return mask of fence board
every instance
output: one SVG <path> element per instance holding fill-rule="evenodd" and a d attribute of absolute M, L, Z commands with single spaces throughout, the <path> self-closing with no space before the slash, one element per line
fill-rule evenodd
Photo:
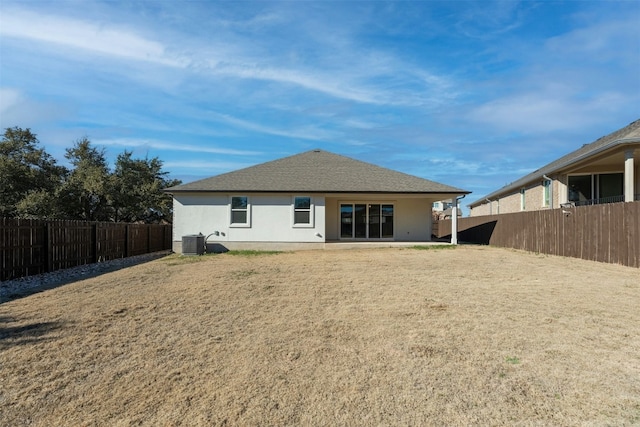
<path fill-rule="evenodd" d="M 157 224 L 134 224 L 56 220 L 35 220 L 0 218 L 0 281 L 12 279 L 97 262 L 171 249 L 171 225 Z"/>
<path fill-rule="evenodd" d="M 459 241 L 519 249 L 535 252 L 640 267 L 640 202 L 622 202 L 565 209 L 557 209 L 464 218 L 458 218 Z M 436 238 L 451 237 L 451 220 L 440 220 L 432 230 L 437 230 Z"/>
<path fill-rule="evenodd" d="M 128 256 L 132 256 L 139 255 L 146 253 L 148 246 L 148 229 L 147 225 L 143 224 L 128 224 Z"/>
<path fill-rule="evenodd" d="M 126 243 L 127 239 L 126 235 L 127 225 L 123 223 L 98 223 L 96 226 L 96 253 L 97 261 L 106 261 L 126 257 Z"/>

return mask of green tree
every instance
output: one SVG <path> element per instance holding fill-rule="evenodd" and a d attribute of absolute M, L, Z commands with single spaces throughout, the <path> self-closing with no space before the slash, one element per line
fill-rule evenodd
<path fill-rule="evenodd" d="M 76 141 L 72 148 L 67 149 L 65 156 L 72 166 L 71 170 L 57 165 L 55 160 L 41 148 L 35 134 L 28 130 L 15 127 L 6 129 L 0 145 L 0 216 L 32 218 L 59 218 L 98 221 L 155 222 L 172 221 L 172 201 L 170 196 L 163 193 L 161 189 L 180 184 L 179 180 L 168 179 L 168 173 L 162 170 L 162 162 L 157 158 L 134 159 L 131 152 L 126 151 L 118 156 L 114 172 L 110 171 L 104 149 L 95 148 L 86 137 Z"/>
<path fill-rule="evenodd" d="M 58 198 L 61 202 L 66 217 L 74 219 L 93 221 L 108 221 L 112 219 L 112 210 L 109 203 L 111 189 L 110 173 L 104 149 L 98 149 L 92 146 L 90 141 L 86 137 L 76 141 L 73 147 L 66 150 L 65 156 L 73 166 L 72 170 L 58 192 Z"/>
<path fill-rule="evenodd" d="M 42 190 L 29 192 L 25 197 L 16 204 L 17 217 L 21 218 L 40 219 L 68 218 L 65 214 L 65 210 L 57 195 L 59 188 L 53 192 Z"/>
<path fill-rule="evenodd" d="M 28 129 L 14 128 L 6 128 L 0 145 L 0 216 L 11 217 L 29 217 L 33 218 L 46 217 L 54 214 L 56 208 L 50 197 L 45 197 L 54 193 L 68 172 L 66 168 L 57 165 L 55 159 L 38 146 L 39 142 L 35 134 Z"/>
<path fill-rule="evenodd" d="M 157 158 L 133 159 L 132 152 L 126 151 L 117 157 L 113 177 L 112 205 L 115 210 L 115 221 L 155 223 L 165 221 L 170 222 L 172 218 L 172 198 L 161 190 L 165 188 L 180 184 L 181 181 L 168 179 L 168 173 L 162 170 L 162 161 Z"/>

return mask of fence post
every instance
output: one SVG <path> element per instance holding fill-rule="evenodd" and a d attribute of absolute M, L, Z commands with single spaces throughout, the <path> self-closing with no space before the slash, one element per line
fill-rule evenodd
<path fill-rule="evenodd" d="M 98 262 L 98 250 L 97 221 L 92 224 L 91 236 L 92 252 L 92 263 L 94 263 Z"/>
<path fill-rule="evenodd" d="M 125 227 L 125 258 L 128 257 L 129 257 L 130 250 L 129 249 L 129 245 L 130 239 L 129 232 L 130 230 L 129 225 L 128 223 Z"/>
<path fill-rule="evenodd" d="M 53 251 L 51 233 L 51 225 L 49 221 L 46 221 L 44 228 L 44 242 L 43 246 L 45 254 L 45 272 L 51 272 L 53 269 Z"/>
<path fill-rule="evenodd" d="M 151 243 L 151 230 L 152 224 L 147 224 L 147 240 L 146 249 L 146 253 L 150 253 Z"/>

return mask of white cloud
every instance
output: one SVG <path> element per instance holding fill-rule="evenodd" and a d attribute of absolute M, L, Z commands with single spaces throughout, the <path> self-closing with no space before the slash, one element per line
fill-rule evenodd
<path fill-rule="evenodd" d="M 278 39 L 261 40 L 261 48 L 254 47 L 257 35 L 225 39 L 226 32 L 216 31 L 204 38 L 191 35 L 179 35 L 168 44 L 160 41 L 165 35 L 147 26 L 141 26 L 145 31 L 157 34 L 156 39 L 145 37 L 129 26 L 82 20 L 7 7 L 0 16 L 0 37 L 28 40 L 61 47 L 57 54 L 70 54 L 80 50 L 102 56 L 181 69 L 214 77 L 221 76 L 270 82 L 293 86 L 339 99 L 374 105 L 411 105 L 438 104 L 453 97 L 452 86 L 444 76 L 434 75 L 384 52 L 371 49 L 360 51 L 347 40 L 324 42 L 318 38 L 313 48 L 315 54 L 312 62 L 288 58 L 286 53 L 274 55 L 273 51 L 288 50 L 280 45 Z M 127 76 L 134 79 L 143 75 L 152 82 L 158 79 L 156 71 Z M 269 14 L 256 18 L 256 23 L 271 22 L 282 18 Z M 118 72 L 118 66 L 105 66 Z M 74 59 L 87 60 L 74 54 Z M 167 76 L 161 82 L 171 81 Z"/>
<path fill-rule="evenodd" d="M 221 65 L 213 70 L 215 73 L 229 75 L 235 77 L 270 81 L 293 85 L 319 92 L 338 98 L 364 103 L 377 104 L 381 104 L 394 103 L 383 93 L 365 89 L 356 85 L 347 85 L 346 82 L 342 82 L 334 76 L 322 75 L 320 73 L 311 71 L 305 72 L 291 69 L 248 66 L 243 66 L 239 64 Z"/>
<path fill-rule="evenodd" d="M 145 139 L 118 138 L 114 139 L 97 139 L 93 141 L 96 145 L 130 147 L 145 147 L 168 151 L 184 151 L 200 153 L 207 153 L 227 155 L 259 155 L 263 153 L 257 151 L 241 150 L 223 148 L 200 145 L 195 145 L 176 143 L 171 143 L 160 141 Z"/>
<path fill-rule="evenodd" d="M 498 164 L 488 164 L 485 162 L 477 160 L 466 160 L 452 157 L 450 158 L 431 158 L 424 161 L 429 165 L 429 172 L 435 176 L 459 176 L 490 177 L 494 176 L 497 177 L 525 175 L 536 169 L 532 167 L 525 167 L 519 162 L 505 162 L 503 161 Z"/>
<path fill-rule="evenodd" d="M 461 3 L 468 7 L 461 15 L 461 17 L 455 26 L 456 30 L 468 37 L 482 39 L 492 38 L 503 34 L 518 28 L 522 23 L 522 7 L 520 2 L 511 0 L 503 0 L 495 2 L 467 2 Z"/>
<path fill-rule="evenodd" d="M 546 44 L 548 51 L 564 58 L 581 59 L 590 57 L 601 61 L 615 57 L 623 59 L 628 56 L 626 50 L 620 50 L 615 47 L 627 44 L 631 40 L 635 40 L 637 48 L 640 41 L 640 33 L 638 19 L 638 15 L 630 16 L 612 21 L 598 22 L 581 27 L 549 39 Z M 631 59 L 637 64 L 639 60 L 637 55 Z"/>
<path fill-rule="evenodd" d="M 198 172 L 198 170 L 210 174 L 214 171 L 227 171 L 236 170 L 252 166 L 252 163 L 230 162 L 223 162 L 209 161 L 196 160 L 192 161 L 167 161 L 162 164 L 166 168 L 183 170 L 188 170 L 192 172 Z"/>
<path fill-rule="evenodd" d="M 581 128 L 587 127 L 608 115 L 618 115 L 622 106 L 630 105 L 630 97 L 634 95 L 611 91 L 594 94 L 588 94 L 588 88 L 575 87 L 571 88 L 568 81 L 566 88 L 561 84 L 551 83 L 539 88 L 535 91 L 524 91 L 488 101 L 472 110 L 468 116 L 469 120 L 491 126 L 501 132 L 535 133 L 561 131 L 574 131 Z"/>
<path fill-rule="evenodd" d="M 336 138 L 335 133 L 312 126 L 291 128 L 289 129 L 278 129 L 253 122 L 241 119 L 225 114 L 215 113 L 211 113 L 211 116 L 230 125 L 255 132 L 284 137 L 297 139 L 301 139 L 319 141 L 324 141 Z"/>
<path fill-rule="evenodd" d="M 25 96 L 23 92 L 17 89 L 4 87 L 0 89 L 0 128 L 4 128 L 16 126 L 26 128 L 34 128 L 36 125 L 62 117 L 66 113 L 64 107 L 43 102 L 38 102 Z"/>
<path fill-rule="evenodd" d="M 23 10 L 5 9 L 0 16 L 0 36 L 24 39 L 58 45 L 74 49 L 80 49 L 98 54 L 150 62 L 175 67 L 183 67 L 187 65 L 185 61 L 168 55 L 165 48 L 161 43 L 147 39 L 124 28 L 103 25 L 96 22 L 83 21 L 59 16 L 38 14 Z"/>
<path fill-rule="evenodd" d="M 0 115 L 3 116 L 8 113 L 10 109 L 16 106 L 21 100 L 21 95 L 19 91 L 11 88 L 0 88 Z"/>
<path fill-rule="evenodd" d="M 629 110 L 628 105 L 640 105 L 640 80 L 638 72 L 640 65 L 640 55 L 629 55 L 629 49 L 620 49 L 620 46 L 629 46 L 629 40 L 640 40 L 640 30 L 633 18 L 612 21 L 602 18 L 548 39 L 539 49 L 523 46 L 522 65 L 516 73 L 501 77 L 501 81 L 493 81 L 493 87 L 500 93 L 492 99 L 488 99 L 470 111 L 468 118 L 475 122 L 491 126 L 501 132 L 515 132 L 535 134 L 559 131 L 575 132 L 580 129 L 587 129 L 595 123 L 601 123 L 623 116 L 634 116 L 634 112 Z M 636 108 L 636 115 L 640 109 Z"/>

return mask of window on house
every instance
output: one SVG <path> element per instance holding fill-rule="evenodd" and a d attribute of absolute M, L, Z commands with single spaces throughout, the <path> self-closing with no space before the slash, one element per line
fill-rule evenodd
<path fill-rule="evenodd" d="M 577 205 L 585 205 L 615 202 L 624 200 L 624 173 L 608 173 L 606 174 L 580 175 L 569 176 L 568 181 L 568 201 L 574 202 Z"/>
<path fill-rule="evenodd" d="M 341 239 L 391 239 L 394 237 L 394 204 L 380 204 L 378 203 L 366 204 L 346 202 L 340 204 L 340 215 L 341 219 L 340 236 Z"/>
<path fill-rule="evenodd" d="M 545 180 L 542 182 L 543 190 L 543 207 L 549 207 L 551 202 L 551 198 L 550 200 L 551 194 L 551 181 L 549 180 Z"/>
<path fill-rule="evenodd" d="M 608 174 L 602 174 L 598 175 L 598 197 L 600 201 L 605 203 L 607 202 L 624 201 L 624 173 L 610 173 Z"/>
<path fill-rule="evenodd" d="M 313 207 L 311 197 L 307 196 L 296 196 L 294 198 L 293 209 L 294 207 L 293 218 L 293 226 L 312 226 L 313 222 Z"/>
<path fill-rule="evenodd" d="M 249 200 L 247 196 L 231 196 L 231 225 L 242 226 L 248 226 L 250 217 L 250 207 Z"/>
<path fill-rule="evenodd" d="M 525 190 L 523 187 L 520 191 L 521 205 L 521 209 L 523 212 L 526 208 L 526 202 L 525 204 L 526 196 Z"/>
<path fill-rule="evenodd" d="M 578 176 L 569 176 L 568 183 L 568 201 L 578 204 L 585 203 L 593 198 L 593 194 L 592 175 L 580 175 Z"/>

